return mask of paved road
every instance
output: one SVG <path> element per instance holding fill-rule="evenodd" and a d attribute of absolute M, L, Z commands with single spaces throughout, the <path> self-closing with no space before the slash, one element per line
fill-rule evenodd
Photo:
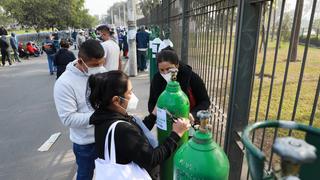
<path fill-rule="evenodd" d="M 50 76 L 47 69 L 46 55 L 43 56 L 19 63 L 11 67 L 0 67 L 0 159 L 0 180 L 68 180 L 73 179 L 76 167 L 72 150 L 68 129 L 63 126 L 58 119 L 53 100 L 53 87 L 55 80 L 55 76 Z M 134 113 L 143 118 L 147 113 L 147 101 L 149 94 L 149 78 L 148 73 L 143 73 L 131 79 L 133 84 L 135 93 L 139 99 L 138 109 Z M 48 152 L 38 152 L 37 149 L 55 132 L 62 132 L 61 136 Z"/>
<path fill-rule="evenodd" d="M 75 167 L 74 162 L 74 158 L 71 149 L 71 144 L 68 138 L 68 133 L 67 128 L 63 127 L 58 118 L 54 105 L 52 93 L 55 77 L 49 75 L 47 68 L 46 55 L 40 57 L 18 63 L 11 67 L 0 67 L 0 154 L 0 180 L 44 180 L 49 179 L 60 180 L 72 179 Z M 55 132 L 62 132 L 61 136 L 48 152 L 38 152 L 37 149 Z"/>

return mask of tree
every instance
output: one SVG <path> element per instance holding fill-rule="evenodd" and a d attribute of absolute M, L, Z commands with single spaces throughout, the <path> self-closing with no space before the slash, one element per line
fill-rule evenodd
<path fill-rule="evenodd" d="M 300 30 L 301 22 L 303 7 L 304 0 L 297 0 L 298 6 L 297 10 L 296 8 L 297 14 L 296 19 L 294 19 L 295 23 L 295 25 L 293 33 L 294 33 L 293 37 L 292 46 L 291 57 L 290 61 L 297 61 L 297 51 L 299 40 L 299 34 Z"/>
<path fill-rule="evenodd" d="M 313 24 L 313 28 L 316 32 L 316 38 L 318 39 L 319 32 L 320 28 L 320 18 L 315 20 L 314 20 Z"/>
<path fill-rule="evenodd" d="M 140 8 L 144 16 L 146 17 L 150 14 L 151 10 L 155 8 L 156 6 L 160 4 L 160 0 L 141 0 L 139 4 L 140 6 Z"/>
<path fill-rule="evenodd" d="M 289 12 L 288 12 L 284 14 L 281 30 L 283 32 L 281 32 L 283 39 L 283 41 L 289 41 L 290 39 L 290 34 L 292 23 L 292 17 Z"/>
<path fill-rule="evenodd" d="M 3 7 L 6 11 L 9 16 L 17 20 L 20 24 L 25 26 L 32 27 L 38 32 L 42 29 L 48 28 L 52 28 L 64 29 L 68 27 L 77 27 L 81 28 L 83 24 L 86 25 L 86 28 L 93 25 L 96 19 L 89 15 L 87 10 L 84 7 L 84 0 L 54 0 L 56 1 L 48 0 L 8 0 L 4 1 L 2 0 Z"/>
<path fill-rule="evenodd" d="M 6 15 L 6 13 L 2 8 L 0 5 L 0 26 L 4 26 L 5 27 L 14 23 L 15 23 L 15 20 L 12 18 Z"/>

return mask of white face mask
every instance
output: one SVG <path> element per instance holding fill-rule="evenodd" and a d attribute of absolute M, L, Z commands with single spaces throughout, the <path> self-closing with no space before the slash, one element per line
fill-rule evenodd
<path fill-rule="evenodd" d="M 119 96 L 121 99 L 128 101 L 128 104 L 126 109 L 127 113 L 129 111 L 136 110 L 139 100 L 135 95 L 133 92 L 131 95 L 131 98 L 128 100 L 124 98 Z"/>
<path fill-rule="evenodd" d="M 166 81 L 168 84 L 171 80 L 171 78 L 172 76 L 170 72 L 166 73 L 167 74 L 160 73 L 161 75 Z"/>
<path fill-rule="evenodd" d="M 92 67 L 88 67 L 84 61 L 82 61 L 86 67 L 87 68 L 87 72 L 85 71 L 84 70 L 84 74 L 88 76 L 99 73 L 103 73 L 107 71 L 106 70 L 104 66 Z"/>

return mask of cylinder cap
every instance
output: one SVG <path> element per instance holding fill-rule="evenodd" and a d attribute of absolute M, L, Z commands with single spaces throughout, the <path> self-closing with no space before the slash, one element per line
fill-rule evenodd
<path fill-rule="evenodd" d="M 316 155 L 316 148 L 312 145 L 309 144 L 303 140 L 294 138 L 292 137 L 284 137 L 280 138 L 277 138 L 273 146 L 274 151 L 285 160 L 286 160 L 293 163 L 300 164 L 308 163 L 312 162 L 317 158 Z"/>

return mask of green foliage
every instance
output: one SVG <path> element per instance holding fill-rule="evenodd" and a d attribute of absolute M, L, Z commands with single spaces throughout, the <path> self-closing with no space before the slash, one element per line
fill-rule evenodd
<path fill-rule="evenodd" d="M 29 27 L 33 27 L 36 31 L 40 31 L 40 29 L 54 28 L 61 29 L 66 29 L 67 27 L 84 28 L 89 28 L 95 25 L 96 21 L 94 17 L 88 14 L 88 10 L 84 9 L 84 0 L 54 0 L 56 1 L 48 0 L 7 0 L 2 2 L 2 6 L 7 13 L 7 15 L 13 18 L 22 25 Z"/>
<path fill-rule="evenodd" d="M 5 14 L 5 12 L 1 7 L 0 5 L 0 26 L 7 26 L 14 23 L 15 22 L 13 18 L 9 17 L 7 17 L 9 16 Z"/>
<path fill-rule="evenodd" d="M 160 1 L 158 0 L 141 0 L 139 4 L 141 10 L 144 16 L 146 17 L 150 14 L 151 10 L 155 8 L 156 6 L 160 4 Z"/>

